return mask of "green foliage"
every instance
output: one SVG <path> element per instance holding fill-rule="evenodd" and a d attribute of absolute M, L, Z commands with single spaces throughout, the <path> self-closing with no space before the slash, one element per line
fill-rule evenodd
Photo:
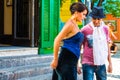
<path fill-rule="evenodd" d="M 106 14 L 107 13 L 111 14 L 116 17 L 120 17 L 120 0 L 106 0 L 106 3 L 104 7 L 105 7 Z"/>

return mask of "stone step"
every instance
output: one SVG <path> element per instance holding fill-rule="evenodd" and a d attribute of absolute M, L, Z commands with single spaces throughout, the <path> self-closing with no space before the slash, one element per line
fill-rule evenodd
<path fill-rule="evenodd" d="M 50 73 L 45 74 L 32 77 L 22 78 L 17 80 L 52 80 L 52 72 Z M 77 80 L 83 80 L 82 75 L 83 74 L 78 75 L 80 74 L 77 74 Z"/>
<path fill-rule="evenodd" d="M 47 74 L 52 72 L 52 70 L 50 66 L 49 65 L 45 67 L 41 67 L 41 65 L 30 65 L 32 66 L 27 66 L 14 68 L 9 69 L 11 68 L 5 70 L 5 69 L 0 71 L 0 80 L 16 80 L 29 77 L 34 77 L 35 76 Z"/>
<path fill-rule="evenodd" d="M 21 79 L 25 80 L 27 78 L 38 76 L 40 76 L 52 73 L 52 68 L 51 70 L 50 64 L 52 60 L 53 56 L 51 55 L 30 55 L 28 56 L 20 56 L 8 57 L 4 57 L 0 58 L 0 80 L 16 80 L 20 79 L 23 80 Z"/>
<path fill-rule="evenodd" d="M 1 57 L 0 60 L 0 69 L 11 68 L 17 67 L 20 66 L 25 66 L 30 65 L 41 64 L 41 65 L 47 62 L 50 62 L 53 58 L 53 56 L 51 55 L 43 55 L 45 56 L 39 55 L 28 55 L 26 56 L 15 56 L 11 57 L 13 56 L 9 57 Z"/>
<path fill-rule="evenodd" d="M 6 47 L 0 47 L 0 57 L 4 57 L 15 56 L 19 56 L 30 55 L 34 55 L 38 54 L 38 48 L 36 47 L 32 48 L 30 47 L 20 47 L 12 46 L 8 46 Z"/>
<path fill-rule="evenodd" d="M 17 80 L 52 80 L 52 72 L 50 73 L 45 74 L 32 77 L 22 78 Z"/>

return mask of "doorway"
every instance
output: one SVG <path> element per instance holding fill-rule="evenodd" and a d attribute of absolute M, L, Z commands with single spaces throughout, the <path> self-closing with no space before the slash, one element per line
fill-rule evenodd
<path fill-rule="evenodd" d="M 39 3 L 38 1 L 40 0 L 33 0 L 35 1 L 34 3 L 35 7 L 34 14 L 35 14 L 34 19 L 34 31 L 32 31 L 32 0 L 9 0 L 13 2 L 11 3 L 13 4 L 4 6 L 6 2 L 4 2 L 8 0 L 0 0 L 0 44 L 7 44 L 15 46 L 29 46 L 29 48 L 32 44 L 32 41 L 33 37 L 31 36 L 34 32 L 34 43 L 33 41 L 34 46 L 38 46 L 39 30 Z M 3 10 L 10 11 L 4 8 L 11 9 L 11 12 L 6 12 Z M 8 21 L 8 18 L 6 18 L 6 14 L 8 17 L 10 13 L 11 19 L 10 17 Z M 6 25 L 6 23 L 10 23 L 10 25 Z"/>

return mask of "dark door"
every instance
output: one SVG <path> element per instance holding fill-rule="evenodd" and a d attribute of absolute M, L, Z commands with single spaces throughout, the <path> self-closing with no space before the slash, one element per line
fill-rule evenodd
<path fill-rule="evenodd" d="M 0 0 L 0 40 L 2 35 L 3 35 L 4 27 L 4 0 Z"/>
<path fill-rule="evenodd" d="M 13 39 L 14 37 L 13 45 L 30 46 L 33 44 L 31 43 L 33 39 L 32 35 L 34 32 L 34 46 L 37 46 L 38 42 L 37 44 L 38 38 L 38 34 L 37 36 L 38 32 L 38 29 L 39 31 L 38 26 L 39 26 L 37 22 L 38 22 L 38 18 L 34 18 L 34 30 L 37 30 L 35 31 L 31 30 L 33 29 L 32 26 L 32 0 L 14 0 L 14 9 L 13 11 L 14 19 L 13 23 L 14 21 L 13 25 L 14 23 L 13 28 Z M 35 0 L 34 5 L 35 4 L 35 11 L 33 12 L 37 13 L 36 15 L 35 13 L 35 17 L 38 17 L 38 13 L 37 14 L 38 11 L 38 4 L 37 2 L 39 0 Z M 37 3 L 36 5 L 35 3 L 36 3 Z"/>
<path fill-rule="evenodd" d="M 34 15 L 35 13 L 34 18 L 34 46 L 38 46 L 39 45 L 38 41 L 39 43 L 39 35 L 40 31 L 39 26 L 40 28 L 39 19 L 40 21 L 39 16 L 40 16 L 39 9 L 40 5 L 39 4 L 39 0 L 35 0 L 34 5 L 35 9 L 34 7 Z"/>
<path fill-rule="evenodd" d="M 13 45 L 19 45 L 26 46 L 24 45 L 29 46 L 30 44 L 30 33 L 29 18 L 30 18 L 29 15 L 30 15 L 29 12 L 29 0 L 14 0 L 14 8 L 13 12 L 14 16 L 14 20 L 13 23 L 14 21 L 13 30 L 13 39 L 14 37 Z"/>

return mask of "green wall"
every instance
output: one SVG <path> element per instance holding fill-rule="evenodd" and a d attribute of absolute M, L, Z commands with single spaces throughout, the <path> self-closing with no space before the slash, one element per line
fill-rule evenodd
<path fill-rule="evenodd" d="M 60 1 L 58 0 L 39 0 L 40 6 L 40 30 L 39 41 L 39 45 L 38 54 L 43 54 L 52 53 L 53 51 L 53 45 L 54 39 L 59 31 L 59 23 L 60 25 L 59 21 L 59 17 L 60 9 L 59 11 L 60 7 Z"/>

